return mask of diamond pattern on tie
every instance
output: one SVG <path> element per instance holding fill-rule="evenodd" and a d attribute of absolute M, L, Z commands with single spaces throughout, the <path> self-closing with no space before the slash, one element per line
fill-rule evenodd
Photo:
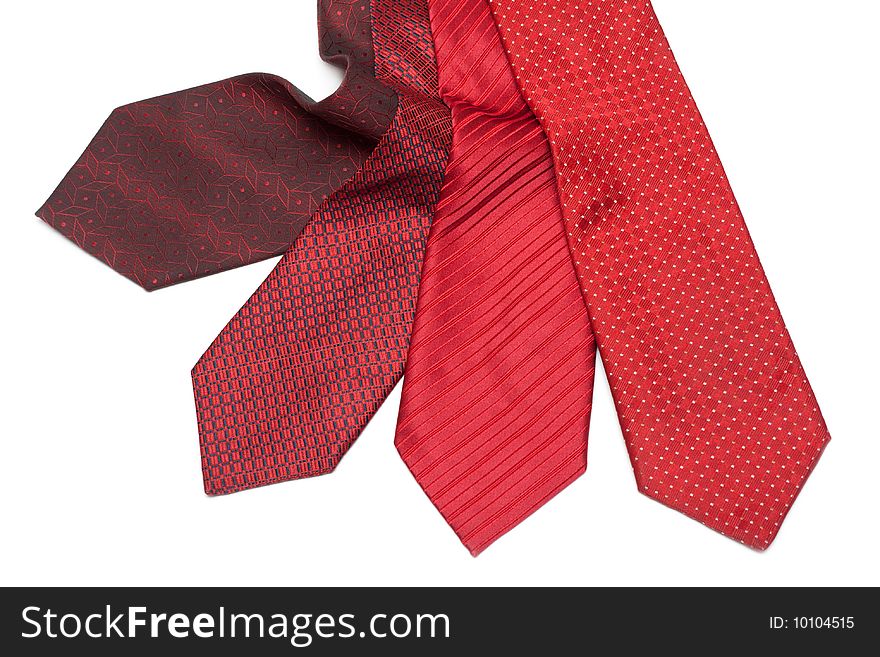
<path fill-rule="evenodd" d="M 116 108 L 70 172 L 37 213 L 44 221 L 123 275 L 151 290 L 283 254 L 325 198 L 356 173 L 390 123 L 395 111 L 395 93 L 374 79 L 369 13 L 362 0 L 322 0 L 320 18 L 322 57 L 347 64 L 344 84 L 330 97 L 317 104 L 285 80 L 266 74 L 248 74 Z"/>

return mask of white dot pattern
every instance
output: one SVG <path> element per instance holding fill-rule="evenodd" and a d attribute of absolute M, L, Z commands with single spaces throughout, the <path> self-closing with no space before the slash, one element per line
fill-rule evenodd
<path fill-rule="evenodd" d="M 768 546 L 830 436 L 781 317 L 736 202 L 704 125 L 651 6 L 646 0 L 489 0 L 520 89 L 551 141 L 570 248 L 612 390 L 640 491 L 747 545 L 760 549 Z"/>

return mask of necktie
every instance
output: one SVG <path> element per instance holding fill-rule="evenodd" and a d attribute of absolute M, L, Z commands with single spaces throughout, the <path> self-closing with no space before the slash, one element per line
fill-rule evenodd
<path fill-rule="evenodd" d="M 430 0 L 430 14 L 437 55 L 441 96 L 452 112 L 453 144 L 425 255 L 416 316 L 406 368 L 396 440 L 397 449 L 419 483 L 466 546 L 476 554 L 584 472 L 593 374 L 594 344 L 585 307 L 568 251 L 549 146 L 538 122 L 520 96 L 487 4 L 481 1 Z"/>
<path fill-rule="evenodd" d="M 37 215 L 75 243 L 149 291 L 285 253 L 324 199 L 351 177 L 364 162 L 390 124 L 396 109 L 396 93 L 374 75 L 374 50 L 368 4 L 358 0 L 323 0 L 319 6 L 319 27 L 322 58 L 347 66 L 345 78 L 337 93 L 316 103 L 283 79 L 263 74 L 244 75 L 116 108 Z"/>
<path fill-rule="evenodd" d="M 301 232 L 296 243 L 195 365 L 193 375 L 206 493 L 219 494 L 290 479 L 331 472 L 403 373 L 424 247 L 447 156 L 449 111 L 439 102 L 427 12 L 422 0 L 391 0 L 372 1 L 377 78 L 398 94 L 398 109 L 389 129 L 354 177 L 328 198 Z"/>
<path fill-rule="evenodd" d="M 37 215 L 147 290 L 284 253 L 280 263 L 202 356 L 192 371 L 206 493 L 217 494 L 331 471 L 403 373 L 424 246 L 448 151 L 449 113 L 439 100 L 427 9 L 423 0 L 322 0 L 318 6 L 323 58 L 348 65 L 343 85 L 332 97 L 316 104 L 283 80 L 265 75 L 246 75 L 117 109 Z"/>
<path fill-rule="evenodd" d="M 605 368 L 640 492 L 758 550 L 768 547 L 830 436 L 777 307 L 717 154 L 648 0 L 548 0 L 538 3 L 510 0 L 489 1 L 522 94 L 541 123 L 551 145 L 570 250 Z"/>

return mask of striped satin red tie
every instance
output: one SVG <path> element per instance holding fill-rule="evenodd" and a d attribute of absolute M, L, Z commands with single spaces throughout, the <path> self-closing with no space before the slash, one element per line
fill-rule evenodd
<path fill-rule="evenodd" d="M 601 354 L 640 492 L 758 550 L 769 546 L 829 437 L 710 138 L 648 0 L 322 0 L 323 57 L 349 64 L 343 88 L 327 101 L 314 103 L 283 81 L 267 76 L 246 76 L 120 108 L 38 214 L 76 242 L 149 289 L 286 252 L 279 265 L 228 325 L 193 370 L 206 491 L 214 495 L 332 470 L 406 368 L 395 443 L 405 464 L 466 547 L 476 555 L 584 473 L 596 347 Z"/>
<path fill-rule="evenodd" d="M 476 554 L 585 471 L 595 349 L 589 321 L 568 251 L 549 145 L 537 120 L 520 96 L 486 2 L 435 0 L 429 2 L 439 70 L 441 96 L 452 111 L 453 145 L 426 252 L 416 316 L 406 369 L 396 442 L 400 454 L 435 505 L 468 548 Z"/>

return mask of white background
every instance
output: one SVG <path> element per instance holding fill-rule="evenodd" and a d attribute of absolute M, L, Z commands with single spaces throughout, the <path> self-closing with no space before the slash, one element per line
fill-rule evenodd
<path fill-rule="evenodd" d="M 400 393 L 395 391 L 334 474 L 212 499 L 203 494 L 189 368 L 271 268 L 273 260 L 148 294 L 74 246 L 33 216 L 114 106 L 254 70 L 278 73 L 318 98 L 333 92 L 340 73 L 318 60 L 314 0 L 154 1 L 149 2 L 19 2 L 6 4 L 2 32 L 2 168 L 0 390 L 0 584 L 223 585 L 439 584 L 728 585 L 879 584 L 878 477 L 880 466 L 878 319 L 880 184 L 877 83 L 880 4 L 872 0 L 654 0 L 656 10 L 714 137 L 792 335 L 834 437 L 770 550 L 754 552 L 637 493 L 604 375 L 598 372 L 587 474 L 475 560 L 466 552 L 413 480 L 391 445 Z"/>

